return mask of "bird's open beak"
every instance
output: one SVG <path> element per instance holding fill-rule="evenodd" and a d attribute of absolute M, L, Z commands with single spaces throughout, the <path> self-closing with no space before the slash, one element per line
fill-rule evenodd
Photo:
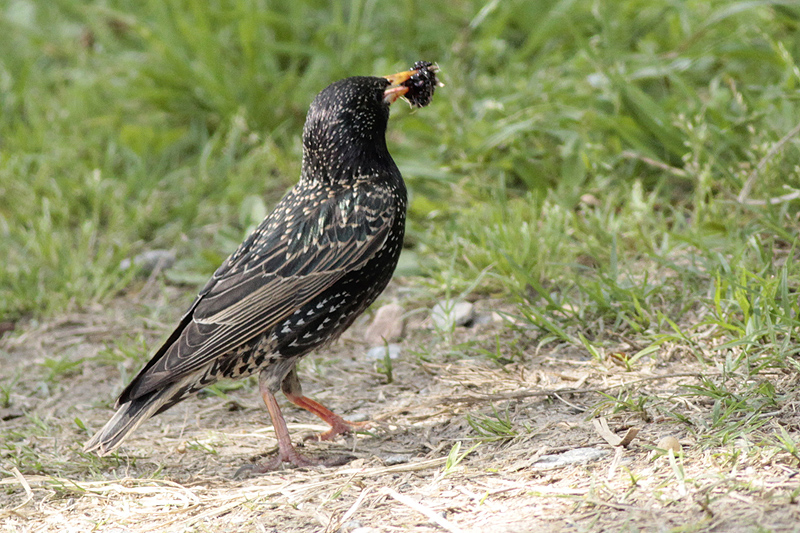
<path fill-rule="evenodd" d="M 384 101 L 389 104 L 394 102 L 409 91 L 409 87 L 401 85 L 418 72 L 417 70 L 408 70 L 384 77 L 392 84 L 384 91 Z"/>

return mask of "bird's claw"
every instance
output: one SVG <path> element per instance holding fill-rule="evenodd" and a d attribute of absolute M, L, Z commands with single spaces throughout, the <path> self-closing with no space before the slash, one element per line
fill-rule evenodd
<path fill-rule="evenodd" d="M 355 457 L 348 455 L 339 455 L 324 459 L 312 459 L 298 453 L 296 453 L 292 459 L 284 459 L 280 455 L 261 463 L 251 463 L 243 465 L 233 474 L 233 480 L 245 479 L 251 476 L 262 474 L 279 470 L 285 462 L 299 468 L 304 468 L 317 466 L 332 467 L 341 466 L 353 460 Z"/>
<path fill-rule="evenodd" d="M 371 428 L 373 424 L 372 421 L 354 422 L 343 419 L 337 416 L 335 420 L 328 420 L 328 422 L 332 424 L 330 429 L 322 433 L 309 435 L 303 438 L 306 441 L 327 441 L 332 440 L 339 435 L 348 434 L 359 430 Z"/>

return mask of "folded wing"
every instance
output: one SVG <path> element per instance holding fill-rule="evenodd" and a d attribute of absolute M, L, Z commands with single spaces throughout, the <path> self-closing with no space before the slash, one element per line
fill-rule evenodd
<path fill-rule="evenodd" d="M 298 195 L 303 194 L 307 205 L 308 191 L 292 190 L 237 250 L 227 259 L 200 293 L 176 329 L 147 365 L 120 395 L 117 406 L 169 385 L 253 340 L 283 321 L 299 308 L 329 288 L 349 272 L 362 268 L 382 247 L 398 214 L 390 192 L 373 183 L 357 182 L 356 186 L 333 195 L 317 194 L 319 200 L 304 208 L 296 208 Z"/>

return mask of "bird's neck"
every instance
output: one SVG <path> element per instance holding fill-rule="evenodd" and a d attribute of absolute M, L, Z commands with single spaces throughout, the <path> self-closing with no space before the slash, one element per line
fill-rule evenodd
<path fill-rule="evenodd" d="M 366 177 L 372 175 L 392 175 L 397 172 L 397 168 L 386 146 L 385 140 L 382 136 L 380 139 L 372 139 L 368 142 L 333 142 L 325 142 L 321 139 L 304 139 L 303 161 L 301 175 L 301 179 L 310 182 L 318 182 L 331 184 L 342 183 L 350 183 L 358 177 Z"/>

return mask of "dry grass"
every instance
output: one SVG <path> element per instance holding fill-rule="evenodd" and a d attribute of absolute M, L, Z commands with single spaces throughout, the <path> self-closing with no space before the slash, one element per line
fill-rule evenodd
<path fill-rule="evenodd" d="M 75 420 L 94 430 L 111 414 L 107 405 L 124 384 L 119 371 L 133 373 L 142 362 L 119 355 L 141 343 L 154 344 L 183 298 L 175 295 L 131 305 L 121 300 L 112 309 L 96 309 L 48 323 L 24 325 L 1 340 L 2 384 L 14 383 L 3 411 L 0 522 L 3 531 L 305 531 L 796 531 L 800 518 L 797 458 L 760 445 L 773 425 L 796 426 L 798 400 L 791 375 L 774 376 L 775 387 L 788 395 L 762 428 L 724 443 L 699 442 L 678 417 L 709 418 L 707 403 L 683 392 L 701 376 L 714 380 L 714 373 L 668 346 L 635 371 L 627 371 L 610 357 L 602 361 L 565 346 L 537 349 L 524 343 L 526 335 L 496 323 L 458 331 L 449 342 L 425 327 L 424 320 L 411 324 L 404 355 L 392 365 L 392 383 L 386 383 L 385 369 L 360 357 L 365 348 L 355 340 L 366 321 L 325 356 L 311 356 L 302 371 L 308 393 L 348 416 L 375 419 L 376 429 L 337 442 L 306 444 L 309 455 L 349 453 L 356 459 L 341 468 L 294 469 L 241 480 L 231 479 L 240 464 L 260 458 L 275 444 L 251 381 L 237 389 L 188 401 L 142 426 L 117 456 L 100 459 L 78 451 L 87 435 Z M 525 357 L 503 365 L 483 357 L 449 360 L 452 347 L 492 345 L 496 334 L 525 346 Z M 640 433 L 627 448 L 610 446 L 591 422 L 602 413 L 617 435 L 636 427 Z M 322 429 L 308 414 L 285 408 L 296 441 L 309 432 Z M 602 451 L 590 462 L 555 465 L 546 460 L 583 447 Z M 676 455 L 654 449 L 664 435 L 679 438 L 684 451 Z M 620 398 L 648 398 L 642 409 L 622 408 Z"/>

